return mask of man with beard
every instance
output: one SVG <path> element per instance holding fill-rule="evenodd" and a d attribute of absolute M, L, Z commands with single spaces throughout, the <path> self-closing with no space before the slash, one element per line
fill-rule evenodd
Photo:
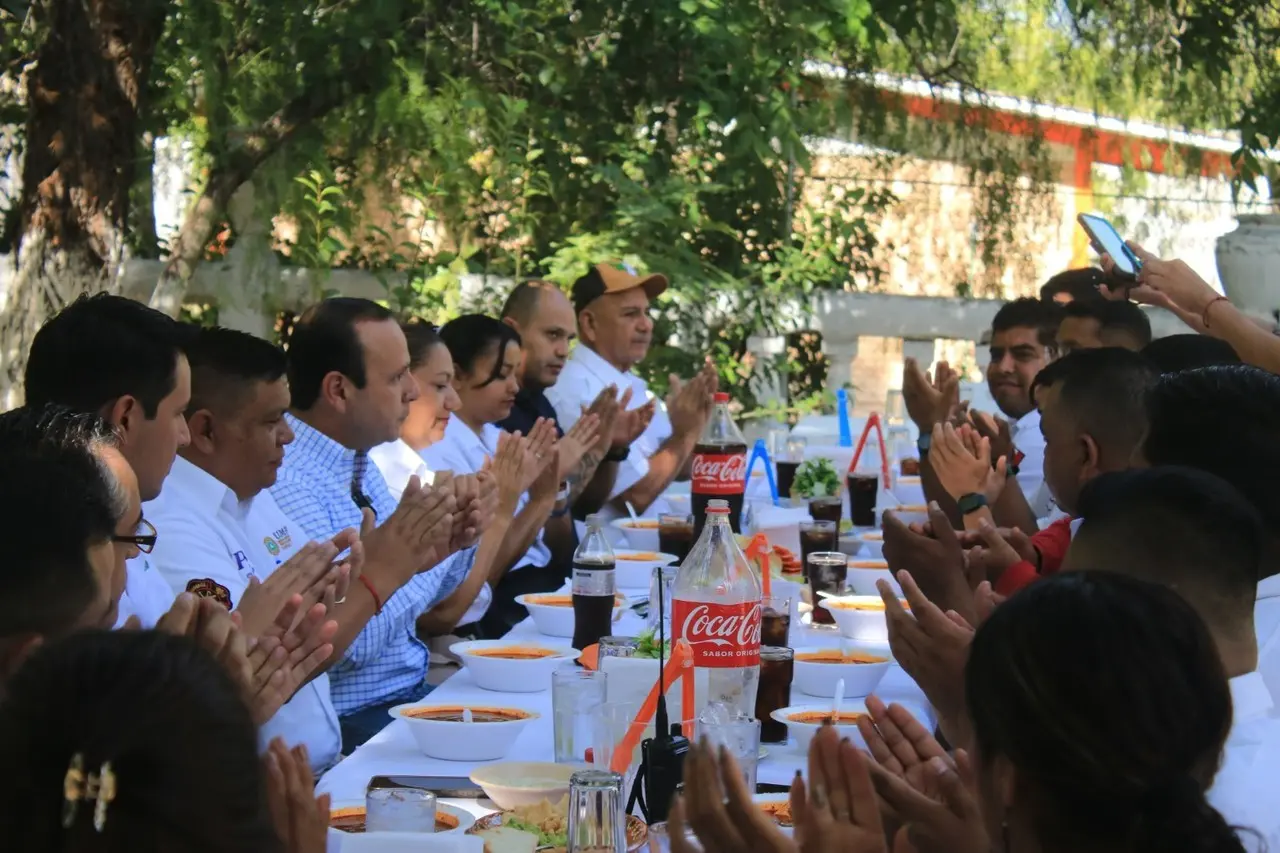
<path fill-rule="evenodd" d="M 581 341 L 569 357 L 556 384 L 546 391 L 561 427 L 569 429 L 602 392 L 613 386 L 631 395 L 630 405 L 657 404 L 645 381 L 631 371 L 647 355 L 655 326 L 649 312 L 652 301 L 665 291 L 669 282 L 660 274 L 642 276 L 633 271 L 598 263 L 572 285 L 572 299 Z M 611 513 L 618 516 L 627 501 L 643 514 L 684 470 L 696 442 L 711 415 L 716 382 L 715 370 L 709 366 L 686 384 L 674 377 L 665 411 L 657 407 L 649 424 L 629 447 L 610 451 L 610 458 L 620 463 L 609 496 Z"/>
<path fill-rule="evenodd" d="M 502 320 L 520 333 L 523 356 L 519 377 L 520 388 L 510 416 L 498 425 L 507 432 L 527 435 L 540 417 L 555 421 L 559 435 L 565 434 L 546 392 L 555 386 L 569 359 L 571 343 L 577 338 L 577 325 L 572 305 L 562 291 L 551 282 L 530 281 L 515 286 L 502 310 Z M 571 492 L 570 503 L 575 516 L 582 518 L 599 510 L 608 500 L 618 475 L 619 465 L 627 456 L 630 446 L 647 428 L 654 415 L 656 399 L 636 409 L 626 410 L 633 396 L 632 389 L 611 384 L 599 392 L 587 410 L 600 416 L 600 439 L 584 456 L 576 471 L 569 476 Z"/>
<path fill-rule="evenodd" d="M 1006 457 L 1009 473 L 1015 475 L 1022 495 L 1003 496 L 992 512 L 1000 526 L 1019 527 L 1028 532 L 1038 529 L 1036 519 L 1050 517 L 1056 508 L 1044 483 L 1043 464 L 1045 441 L 1040 428 L 1040 416 L 1030 393 L 1037 374 L 1054 357 L 1059 307 L 1034 298 L 1021 298 L 1003 305 L 993 319 L 989 349 L 990 359 L 986 372 L 989 391 L 1005 418 L 1001 419 L 979 412 L 971 413 L 975 427 L 990 439 L 992 460 Z M 912 358 L 906 361 L 902 391 L 908 412 L 919 429 L 922 479 L 928 499 L 938 501 L 957 527 L 961 516 L 954 501 L 940 487 L 927 461 L 934 424 L 962 417 L 958 375 L 944 362 L 940 362 L 932 382 Z"/>

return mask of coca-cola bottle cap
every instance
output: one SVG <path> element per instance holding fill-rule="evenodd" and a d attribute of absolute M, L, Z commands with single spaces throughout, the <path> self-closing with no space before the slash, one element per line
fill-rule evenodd
<path fill-rule="evenodd" d="M 714 513 L 722 513 L 727 514 L 730 510 L 728 501 L 718 499 L 714 499 L 707 502 L 706 512 L 709 514 Z"/>
<path fill-rule="evenodd" d="M 730 394 L 723 392 L 718 392 L 714 394 L 714 402 L 719 403 L 728 403 L 730 398 Z"/>

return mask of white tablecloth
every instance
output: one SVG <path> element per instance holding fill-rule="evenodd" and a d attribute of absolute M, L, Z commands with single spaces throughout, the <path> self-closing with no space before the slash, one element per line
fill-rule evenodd
<path fill-rule="evenodd" d="M 426 757 L 417 748 L 403 721 L 397 720 L 324 775 L 318 785 L 318 791 L 331 793 L 335 802 L 363 801 L 368 780 L 377 775 L 405 775 L 467 777 L 478 763 L 445 761 Z M 503 761 L 553 761 L 552 695 L 550 689 L 537 693 L 497 693 L 479 688 L 465 667 L 434 690 L 426 702 L 502 704 L 538 712 L 542 716 L 528 725 Z M 768 754 L 760 763 L 757 776 L 760 783 L 789 785 L 797 769 L 806 771 L 807 758 L 790 745 L 766 744 Z M 886 701 L 898 701 L 925 715 L 924 722 L 931 727 L 936 723 L 921 690 L 897 665 L 892 666 L 875 693 Z M 796 649 L 833 644 L 835 634 L 807 629 L 792 621 L 791 642 Z M 627 612 L 618 623 L 617 634 L 636 635 L 644 626 L 640 616 Z M 541 637 L 528 618 L 514 628 L 508 637 Z M 818 703 L 824 701 L 805 695 L 793 690 L 793 704 Z"/>

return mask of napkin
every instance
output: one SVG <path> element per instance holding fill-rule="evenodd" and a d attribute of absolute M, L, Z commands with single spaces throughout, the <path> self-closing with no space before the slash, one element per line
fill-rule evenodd
<path fill-rule="evenodd" d="M 340 853 L 432 853 L 483 853 L 484 843 L 481 838 L 471 835 L 416 833 L 376 833 L 346 834 L 339 849 Z M 335 853 L 331 844 L 329 853 Z"/>

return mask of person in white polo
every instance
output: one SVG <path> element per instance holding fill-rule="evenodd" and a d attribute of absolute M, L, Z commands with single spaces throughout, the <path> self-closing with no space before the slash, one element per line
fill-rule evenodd
<path fill-rule="evenodd" d="M 194 441 L 176 458 L 159 498 L 144 505 L 144 513 L 162 532 L 150 557 L 175 594 L 189 592 L 216 599 L 230 609 L 241 608 L 252 581 L 262 582 L 308 542 L 304 533 L 283 514 L 267 489 L 274 482 L 285 446 L 294 436 L 282 416 L 290 401 L 284 353 L 268 342 L 238 331 L 202 328 L 189 350 L 192 372 L 192 402 L 186 415 Z M 334 764 L 341 749 L 340 724 L 330 696 L 328 676 L 322 673 L 303 686 L 260 731 L 263 745 L 279 735 L 291 746 L 306 744 L 316 773 Z"/>
<path fill-rule="evenodd" d="M 645 381 L 631 371 L 648 354 L 654 327 L 649 311 L 652 301 L 668 288 L 667 277 L 657 274 L 642 276 L 631 270 L 597 263 L 572 285 L 572 298 L 580 339 L 554 385 L 546 389 L 546 396 L 554 408 L 560 429 L 569 430 L 605 388 L 632 389 L 631 408 L 640 408 L 655 398 Z M 628 449 L 606 457 L 607 461 L 619 463 L 606 515 L 622 515 L 626 501 L 643 514 L 687 467 L 694 446 L 713 410 L 715 374 L 710 366 L 685 385 L 674 380 L 668 406 L 658 406 L 648 427 Z"/>

